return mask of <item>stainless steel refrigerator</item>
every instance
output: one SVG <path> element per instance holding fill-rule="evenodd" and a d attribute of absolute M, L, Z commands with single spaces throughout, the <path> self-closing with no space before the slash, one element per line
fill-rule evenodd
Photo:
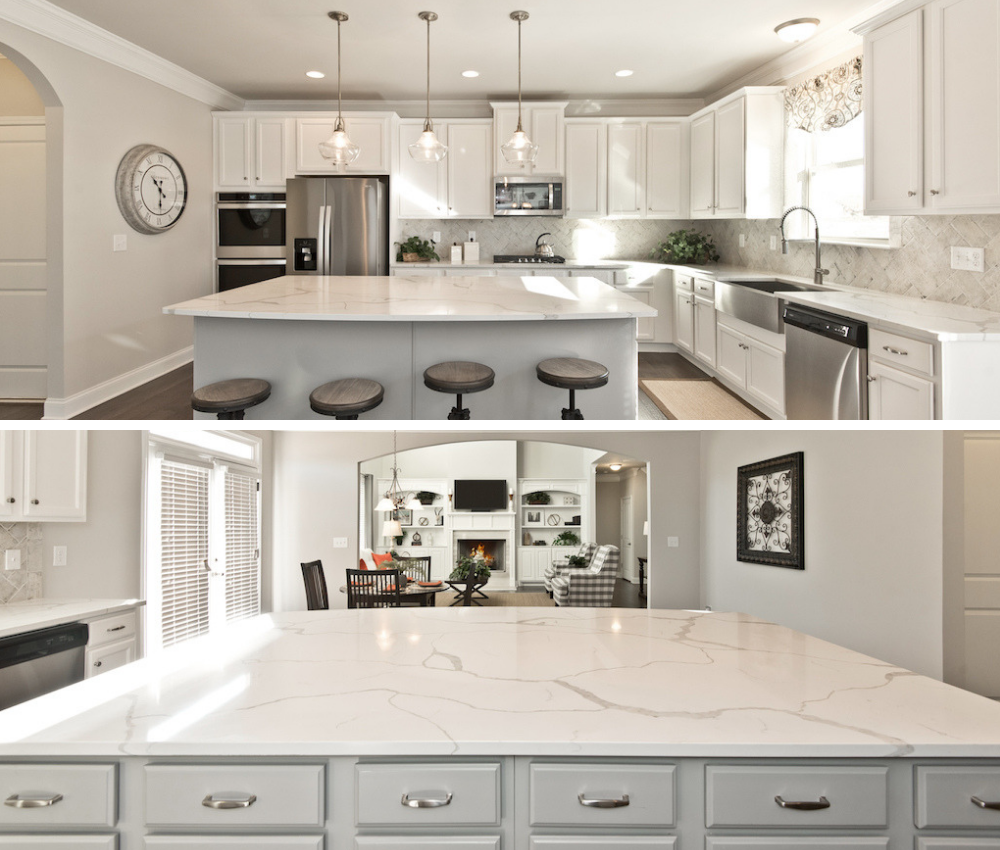
<path fill-rule="evenodd" d="M 287 273 L 310 275 L 389 275 L 389 251 L 388 177 L 367 177 L 311 177 L 295 178 L 287 180 L 286 241 Z"/>

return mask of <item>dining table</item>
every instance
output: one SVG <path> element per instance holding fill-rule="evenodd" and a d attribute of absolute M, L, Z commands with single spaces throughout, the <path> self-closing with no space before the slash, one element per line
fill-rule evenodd
<path fill-rule="evenodd" d="M 436 607 L 436 594 L 450 589 L 445 582 L 439 582 L 431 586 L 423 586 L 418 582 L 412 581 L 407 584 L 405 589 L 400 590 L 400 603 L 415 604 L 421 607 Z M 338 588 L 341 593 L 347 593 L 346 583 Z"/>

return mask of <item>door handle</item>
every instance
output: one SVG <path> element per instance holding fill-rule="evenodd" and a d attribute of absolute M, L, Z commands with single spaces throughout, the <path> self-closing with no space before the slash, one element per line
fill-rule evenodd
<path fill-rule="evenodd" d="M 401 805 L 412 808 L 435 808 L 450 805 L 453 796 L 451 792 L 446 792 L 444 796 L 438 797 L 415 797 L 411 798 L 408 794 L 403 794 L 401 800 Z"/>
<path fill-rule="evenodd" d="M 208 794 L 202 801 L 202 805 L 206 807 L 218 810 L 222 810 L 242 808 L 248 808 L 255 803 L 257 799 L 256 795 L 251 794 L 239 799 L 215 799 L 214 794 Z"/>
<path fill-rule="evenodd" d="M 971 802 L 979 808 L 992 810 L 996 811 L 1000 811 L 1000 802 L 989 802 L 983 800 L 977 796 L 971 796 Z"/>
<path fill-rule="evenodd" d="M 326 273 L 326 248 L 324 236 L 326 230 L 325 226 L 326 220 L 326 205 L 321 205 L 319 209 L 318 221 L 316 259 L 317 261 L 317 273 L 321 275 Z"/>

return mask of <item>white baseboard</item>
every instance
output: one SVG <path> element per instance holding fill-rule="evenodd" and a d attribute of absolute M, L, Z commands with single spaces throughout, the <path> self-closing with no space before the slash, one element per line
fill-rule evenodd
<path fill-rule="evenodd" d="M 662 343 L 638 342 L 638 349 L 640 353 L 646 352 L 663 353 L 679 353 L 676 345 L 672 343 Z"/>
<path fill-rule="evenodd" d="M 182 366 L 193 360 L 193 346 L 189 346 L 160 359 L 108 380 L 64 399 L 47 398 L 45 402 L 43 420 L 67 420 Z"/>

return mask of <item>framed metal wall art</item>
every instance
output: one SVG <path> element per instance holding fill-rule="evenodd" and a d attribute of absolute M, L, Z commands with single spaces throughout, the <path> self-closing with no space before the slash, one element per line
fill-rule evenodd
<path fill-rule="evenodd" d="M 743 466 L 738 469 L 737 525 L 737 560 L 800 570 L 804 570 L 803 497 L 803 452 L 798 452 L 780 457 Z"/>

